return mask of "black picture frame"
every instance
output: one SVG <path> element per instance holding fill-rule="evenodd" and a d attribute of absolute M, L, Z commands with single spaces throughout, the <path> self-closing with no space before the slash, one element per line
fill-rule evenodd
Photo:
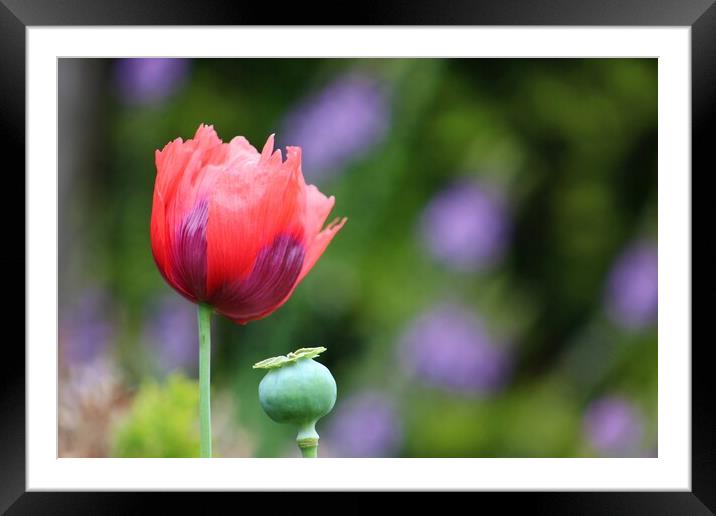
<path fill-rule="evenodd" d="M 103 2 L 96 0 L 0 0 L 0 132 L 7 178 L 22 181 L 20 187 L 24 192 L 24 177 L 15 171 L 25 167 L 25 28 L 33 25 L 274 25 L 297 24 L 320 25 L 424 25 L 691 26 L 692 120 L 692 193 L 694 172 L 700 170 L 701 176 L 713 171 L 711 155 L 714 140 L 710 129 L 716 121 L 716 7 L 713 0 L 542 0 L 460 1 L 362 2 L 349 11 L 340 3 L 312 8 L 303 3 L 294 7 L 224 1 L 150 0 L 124 0 L 120 2 Z M 701 340 L 692 345 L 692 492 L 628 492 L 496 494 L 505 510 L 528 502 L 531 512 L 557 514 L 647 513 L 652 514 L 710 514 L 716 511 L 716 426 L 712 408 L 716 382 L 707 357 L 710 342 Z M 0 508 L 9 514 L 102 513 L 135 513 L 147 507 L 148 497 L 158 497 L 167 513 L 175 504 L 187 509 L 193 504 L 183 495 L 164 493 L 150 494 L 25 492 L 25 352 L 16 339 L 4 345 L 4 366 L 0 381 Z M 23 244 L 21 252 L 6 252 L 2 259 L 6 271 L 16 269 L 26 258 Z M 11 242 L 25 241 L 16 220 L 18 211 L 7 200 L 3 206 L 18 235 Z M 15 157 L 11 170 L 6 158 Z"/>

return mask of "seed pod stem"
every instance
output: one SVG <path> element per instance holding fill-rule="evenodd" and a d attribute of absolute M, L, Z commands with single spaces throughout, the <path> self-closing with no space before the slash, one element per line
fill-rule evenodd
<path fill-rule="evenodd" d="M 319 436 L 315 429 L 316 420 L 313 421 L 299 427 L 296 440 L 298 446 L 304 458 L 316 458 L 317 455 Z"/>

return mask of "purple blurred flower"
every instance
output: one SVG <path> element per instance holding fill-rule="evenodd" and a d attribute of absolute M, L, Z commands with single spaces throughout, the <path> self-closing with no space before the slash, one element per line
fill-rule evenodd
<path fill-rule="evenodd" d="M 403 368 L 411 374 L 439 387 L 455 392 L 487 394 L 494 392 L 503 387 L 508 380 L 511 372 L 511 359 L 507 351 L 496 346 L 488 334 L 482 322 L 463 307 L 446 303 L 435 308 L 416 319 L 406 330 L 401 338 L 399 348 L 399 360 Z"/>
<path fill-rule="evenodd" d="M 584 430 L 588 440 L 593 448 L 603 456 L 633 456 L 642 454 L 641 447 L 643 435 L 643 417 L 639 410 L 629 401 L 619 396 L 612 396 L 599 399 L 589 406 L 584 417 Z"/>
<path fill-rule="evenodd" d="M 656 245 L 650 242 L 639 241 L 632 244 L 623 252 L 614 265 L 608 279 L 606 295 L 606 301 L 608 316 L 616 323 L 623 327 L 636 329 L 648 326 L 656 321 L 658 309 L 658 254 Z"/>
<path fill-rule="evenodd" d="M 119 92 L 123 100 L 130 104 L 146 104 L 155 103 L 163 100 L 179 89 L 185 81 L 189 71 L 190 63 L 189 59 L 175 58 L 126 58 L 116 60 L 115 75 Z"/>
<path fill-rule="evenodd" d="M 108 353 L 115 336 L 114 313 L 113 302 L 109 294 L 102 290 L 93 289 L 83 292 L 77 301 L 62 318 L 60 325 L 60 352 L 63 359 L 67 361 L 69 365 L 75 366 L 92 362 Z"/>
<path fill-rule="evenodd" d="M 179 369 L 193 371 L 197 368 L 198 357 L 197 324 L 194 305 L 177 296 L 172 295 L 162 298 L 150 313 L 143 330 L 143 339 L 150 347 L 150 359 L 153 365 L 163 374 Z"/>
<path fill-rule="evenodd" d="M 353 73 L 337 79 L 322 90 L 301 102 L 284 120 L 282 141 L 287 145 L 294 145 L 302 147 L 302 169 L 307 180 L 313 182 L 319 181 L 341 168 L 354 157 L 368 151 L 383 139 L 388 130 L 390 113 L 389 102 L 383 86 L 372 77 Z"/>
<path fill-rule="evenodd" d="M 506 202 L 498 190 L 488 185 L 463 180 L 438 193 L 428 204 L 424 211 L 421 222 L 421 233 L 426 248 L 436 260 L 456 269 L 466 271 L 480 270 L 492 265 L 502 257 L 507 246 L 511 222 Z"/>
<path fill-rule="evenodd" d="M 384 395 L 375 391 L 367 391 L 355 395 L 338 403 L 336 412 L 332 415 L 326 432 L 326 440 L 332 456 L 341 457 L 385 457 L 390 456 L 396 452 L 401 443 L 402 437 L 402 425 L 392 401 Z"/>

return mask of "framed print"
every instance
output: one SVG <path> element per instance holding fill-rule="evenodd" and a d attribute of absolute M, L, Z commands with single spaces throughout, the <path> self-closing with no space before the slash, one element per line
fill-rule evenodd
<path fill-rule="evenodd" d="M 692 169 L 706 168 L 714 106 L 716 9 L 710 1 L 612 4 L 545 2 L 531 6 L 458 2 L 440 10 L 423 1 L 405 14 L 381 4 L 357 14 L 350 26 L 329 13 L 319 26 L 307 11 L 291 22 L 240 13 L 227 3 L 207 9 L 177 1 L 170 13 L 150 5 L 54 4 L 2 0 L 3 140 L 26 172 L 25 349 L 12 348 L 2 397 L 3 457 L 2 507 L 16 514 L 53 512 L 58 503 L 80 513 L 100 508 L 135 512 L 147 497 L 123 496 L 136 491 L 525 491 L 548 512 L 708 513 L 715 508 L 713 424 L 708 406 L 713 385 L 703 344 L 692 340 Z"/>

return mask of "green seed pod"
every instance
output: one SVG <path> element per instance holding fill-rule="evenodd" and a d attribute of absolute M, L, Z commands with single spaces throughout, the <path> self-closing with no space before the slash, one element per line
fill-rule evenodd
<path fill-rule="evenodd" d="M 312 359 L 327 349 L 322 347 L 316 348 L 303 348 L 287 355 L 266 359 L 254 365 L 255 369 L 269 369 L 259 385 L 259 400 L 262 407 L 269 417 L 276 422 L 294 424 L 298 427 L 297 443 L 305 457 L 316 457 L 319 436 L 315 429 L 316 422 L 331 411 L 336 401 L 337 391 L 336 383 L 328 368 Z"/>

